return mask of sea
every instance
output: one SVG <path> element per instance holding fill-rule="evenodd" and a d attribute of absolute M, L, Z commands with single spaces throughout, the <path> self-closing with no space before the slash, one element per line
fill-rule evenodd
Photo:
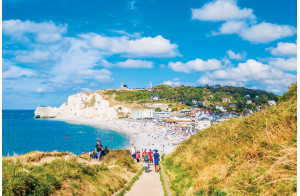
<path fill-rule="evenodd" d="M 122 149 L 130 145 L 130 138 L 128 135 L 113 130 L 78 124 L 73 124 L 62 121 L 50 119 L 34 119 L 34 110 L 2 110 L 2 156 L 12 156 L 15 154 L 21 155 L 36 150 L 46 152 L 58 151 L 71 152 L 77 155 L 81 154 L 82 150 L 87 151 L 94 150 L 98 140 L 101 140 L 101 144 L 105 147 L 106 146 L 110 149 Z"/>

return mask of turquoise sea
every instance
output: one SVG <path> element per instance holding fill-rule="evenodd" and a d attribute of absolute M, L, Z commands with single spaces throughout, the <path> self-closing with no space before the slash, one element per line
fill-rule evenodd
<path fill-rule="evenodd" d="M 46 119 L 34 119 L 34 110 L 2 110 L 2 156 L 13 155 L 14 153 L 19 154 L 24 154 L 35 150 L 47 152 L 51 152 L 55 150 L 60 151 L 71 152 L 78 155 L 83 149 L 86 153 L 90 150 L 94 150 L 98 139 L 100 139 L 103 146 L 108 146 L 109 149 L 122 149 L 129 145 L 130 141 L 130 137 L 128 135 L 118 132 L 112 130 L 77 124 L 71 124 L 66 122 Z M 112 139 L 108 137 L 113 137 Z"/>

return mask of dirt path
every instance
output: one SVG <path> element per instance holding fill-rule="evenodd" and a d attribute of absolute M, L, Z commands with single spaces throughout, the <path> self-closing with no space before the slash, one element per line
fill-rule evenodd
<path fill-rule="evenodd" d="M 144 173 L 140 176 L 139 180 L 137 180 L 131 188 L 125 195 L 126 196 L 164 196 L 164 193 L 162 185 L 160 179 L 159 173 L 156 173 L 154 170 L 154 165 L 151 164 L 150 167 L 150 172 L 148 173 Z"/>

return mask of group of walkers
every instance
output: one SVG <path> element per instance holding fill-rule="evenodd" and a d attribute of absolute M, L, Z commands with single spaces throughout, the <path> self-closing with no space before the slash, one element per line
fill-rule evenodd
<path fill-rule="evenodd" d="M 141 156 L 140 151 L 137 151 L 134 145 L 133 144 L 131 150 L 130 148 L 131 155 L 133 159 L 136 159 L 137 163 L 141 161 L 145 162 L 143 164 L 143 165 L 145 168 L 145 172 L 149 172 L 150 165 L 151 163 L 155 165 L 155 172 L 159 172 L 159 166 L 160 156 L 158 152 L 159 151 L 155 149 L 154 152 L 154 154 L 150 148 L 148 152 L 147 153 L 147 149 L 142 150 L 143 152 Z"/>
<path fill-rule="evenodd" d="M 89 155 L 90 158 L 93 159 L 98 159 L 99 163 L 105 155 L 109 153 L 109 151 L 107 145 L 104 149 L 103 147 L 100 142 L 101 141 L 98 141 L 95 147 L 95 151 L 90 150 Z M 82 152 L 81 156 L 85 155 L 85 153 L 83 149 Z"/>

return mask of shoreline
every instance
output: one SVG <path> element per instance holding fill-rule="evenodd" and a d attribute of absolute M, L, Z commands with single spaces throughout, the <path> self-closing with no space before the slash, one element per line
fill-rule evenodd
<path fill-rule="evenodd" d="M 88 119 L 80 117 L 55 117 L 50 120 L 56 120 L 68 122 L 74 124 L 82 124 L 99 128 L 106 129 L 110 129 L 110 130 L 126 134 L 130 139 L 129 144 L 122 149 L 130 149 L 131 145 L 135 145 L 136 149 L 141 152 L 145 149 L 150 150 L 158 149 L 161 154 L 169 154 L 175 149 L 177 145 L 172 145 L 171 140 L 164 137 L 166 129 L 153 123 L 149 122 L 132 121 L 128 120 L 120 119 L 100 119 L 96 118 L 92 119 Z"/>
<path fill-rule="evenodd" d="M 128 136 L 129 138 L 129 144 L 123 148 L 126 149 L 130 149 L 131 145 L 135 143 L 135 139 L 134 135 L 130 132 L 124 129 L 119 129 L 114 127 L 101 124 L 95 123 L 96 122 L 91 122 L 89 123 L 85 121 L 92 120 L 94 119 L 92 119 L 76 118 L 59 118 L 55 117 L 57 118 L 52 118 L 48 120 L 55 120 L 62 121 L 73 124 L 80 124 L 90 126 L 97 128 L 103 129 L 107 129 L 121 133 L 122 133 Z"/>

